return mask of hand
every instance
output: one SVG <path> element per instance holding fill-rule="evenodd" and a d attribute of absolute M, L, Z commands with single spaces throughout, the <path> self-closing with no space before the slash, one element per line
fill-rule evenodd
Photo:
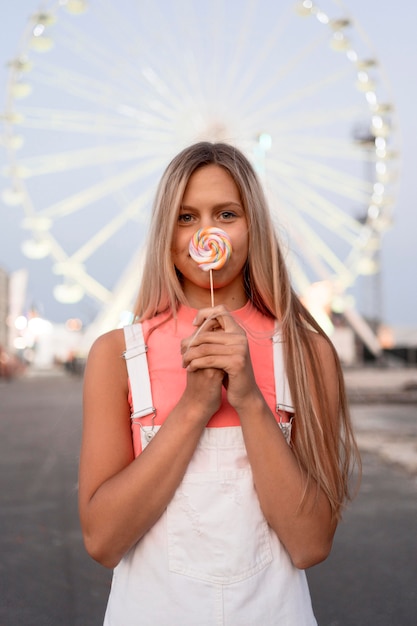
<path fill-rule="evenodd" d="M 183 363 L 189 373 L 193 373 L 198 371 L 215 369 L 222 372 L 222 380 L 226 389 L 229 403 L 238 411 L 250 394 L 260 393 L 255 380 L 251 363 L 246 333 L 234 319 L 232 315 L 225 306 L 221 305 L 213 308 L 202 309 L 198 312 L 194 322 L 199 328 L 195 334 L 182 342 Z"/>

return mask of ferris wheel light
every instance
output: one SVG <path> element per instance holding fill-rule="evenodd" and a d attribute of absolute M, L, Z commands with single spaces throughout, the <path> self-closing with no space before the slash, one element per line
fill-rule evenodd
<path fill-rule="evenodd" d="M 40 12 L 32 16 L 32 20 L 35 24 L 35 28 L 38 26 L 44 26 L 42 27 L 50 26 L 56 22 L 56 18 L 52 13 Z"/>
<path fill-rule="evenodd" d="M 4 121 L 8 122 L 8 123 L 17 125 L 23 123 L 25 118 L 24 117 L 21 113 L 18 113 L 14 111 L 13 112 L 9 112 L 5 113 L 3 117 Z"/>
<path fill-rule="evenodd" d="M 33 35 L 34 37 L 38 37 L 42 36 L 45 30 L 45 28 L 44 24 L 37 24 L 33 29 Z"/>
<path fill-rule="evenodd" d="M 24 199 L 24 194 L 21 190 L 13 188 L 7 188 L 9 189 L 4 189 L 1 195 L 3 201 L 6 205 L 11 206 L 18 206 L 22 204 Z"/>
<path fill-rule="evenodd" d="M 379 115 L 374 115 L 371 122 L 372 126 L 372 130 L 377 137 L 387 137 L 389 133 L 389 126 L 385 120 Z"/>
<path fill-rule="evenodd" d="M 328 24 L 330 21 L 330 19 L 327 14 L 326 14 L 322 11 L 319 10 L 316 15 L 317 20 L 320 22 L 324 24 Z"/>
<path fill-rule="evenodd" d="M 313 10 L 313 4 L 312 0 L 304 0 L 302 1 L 297 3 L 295 9 L 298 15 L 303 16 L 308 16 L 312 14 Z"/>
<path fill-rule="evenodd" d="M 14 135 L 9 136 L 5 138 L 4 143 L 6 147 L 16 151 L 20 149 L 24 144 L 24 137 L 21 135 L 12 134 Z"/>
<path fill-rule="evenodd" d="M 349 61 L 356 63 L 358 60 L 358 55 L 356 51 L 351 48 L 347 50 L 346 55 Z"/>
<path fill-rule="evenodd" d="M 266 133 L 261 133 L 258 138 L 259 147 L 264 151 L 267 151 L 271 149 L 272 145 L 272 138 L 270 134 Z"/>
<path fill-rule="evenodd" d="M 378 161 L 375 166 L 375 168 L 378 176 L 379 175 L 385 175 L 387 172 L 387 166 L 384 162 Z"/>
<path fill-rule="evenodd" d="M 358 72 L 358 80 L 363 83 L 368 83 L 369 81 L 369 77 L 368 73 L 362 70 Z"/>
<path fill-rule="evenodd" d="M 21 179 L 29 177 L 31 173 L 31 171 L 29 168 L 22 165 L 13 165 L 13 166 L 4 170 L 5 175 L 13 179 L 14 178 L 19 178 Z"/>
<path fill-rule="evenodd" d="M 37 260 L 44 258 L 49 255 L 50 249 L 49 243 L 45 240 L 37 240 L 34 239 L 30 240 L 26 240 L 22 242 L 21 247 L 22 252 L 26 257 L 30 259 Z"/>
<path fill-rule="evenodd" d="M 32 91 L 32 88 L 30 84 L 26 83 L 15 82 L 11 87 L 11 93 L 13 97 L 18 99 L 22 99 L 30 95 Z"/>
<path fill-rule="evenodd" d="M 367 102 L 372 106 L 376 105 L 377 101 L 376 93 L 372 90 L 368 91 L 367 91 L 365 95 Z"/>
<path fill-rule="evenodd" d="M 66 304 L 72 304 L 81 301 L 84 296 L 84 290 L 80 285 L 76 284 L 68 284 L 64 283 L 56 286 L 53 291 L 55 299 L 59 302 Z"/>
<path fill-rule="evenodd" d="M 345 28 L 349 27 L 351 24 L 350 20 L 346 18 L 341 18 L 343 19 L 332 20 L 330 23 L 332 29 L 338 32 Z"/>
<path fill-rule="evenodd" d="M 347 50 L 348 49 L 350 45 L 349 41 L 344 35 L 341 31 L 336 31 L 333 35 L 331 39 L 330 45 L 332 49 L 338 52 L 342 52 Z"/>
<path fill-rule="evenodd" d="M 361 91 L 363 91 L 367 93 L 369 92 L 373 92 L 375 88 L 375 84 L 370 78 L 367 72 L 366 72 L 362 70 L 358 72 L 358 80 L 356 84 L 357 88 Z"/>
<path fill-rule="evenodd" d="M 377 149 L 384 150 L 386 149 L 386 139 L 382 137 L 377 137 L 375 140 L 375 144 Z"/>
<path fill-rule="evenodd" d="M 372 219 L 377 219 L 380 213 L 380 208 L 377 206 L 373 204 L 369 206 L 368 211 L 368 216 Z"/>
<path fill-rule="evenodd" d="M 375 259 L 368 257 L 363 257 L 359 262 L 358 266 L 358 270 L 361 275 L 367 276 L 376 274 L 379 270 L 379 265 Z"/>
<path fill-rule="evenodd" d="M 366 70 L 370 68 L 376 67 L 378 63 L 377 62 L 376 60 L 372 58 L 367 58 L 369 59 L 363 59 L 357 62 L 357 63 L 358 70 Z"/>
<path fill-rule="evenodd" d="M 70 14 L 77 15 L 84 13 L 88 7 L 88 3 L 84 0 L 60 0 L 59 4 L 65 8 Z"/>
<path fill-rule="evenodd" d="M 21 249 L 24 255 L 29 259 L 35 259 L 33 260 L 43 259 L 48 256 L 50 251 L 50 247 L 47 241 L 43 240 L 36 241 L 36 239 L 27 239 L 22 242 Z"/>
<path fill-rule="evenodd" d="M 54 43 L 52 39 L 48 37 L 34 35 L 30 42 L 30 47 L 37 52 L 47 52 L 53 48 Z"/>
<path fill-rule="evenodd" d="M 376 115 L 372 117 L 372 125 L 375 129 L 379 129 L 383 127 L 383 120 L 381 116 L 376 116 Z"/>
<path fill-rule="evenodd" d="M 33 64 L 30 60 L 26 55 L 22 55 L 10 61 L 7 65 L 16 71 L 21 73 L 28 72 L 32 70 Z"/>

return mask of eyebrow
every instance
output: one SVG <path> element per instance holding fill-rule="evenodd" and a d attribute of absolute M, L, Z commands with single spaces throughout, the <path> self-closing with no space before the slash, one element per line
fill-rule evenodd
<path fill-rule="evenodd" d="M 243 206 L 239 203 L 234 201 L 228 201 L 221 203 L 217 204 L 212 207 L 214 209 L 221 209 L 233 206 L 235 206 L 243 210 Z M 180 210 L 196 210 L 197 208 L 190 205 L 181 204 L 180 206 Z"/>

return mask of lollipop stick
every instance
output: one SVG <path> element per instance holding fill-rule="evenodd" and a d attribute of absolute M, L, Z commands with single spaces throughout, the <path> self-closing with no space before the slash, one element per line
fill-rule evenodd
<path fill-rule="evenodd" d="M 210 276 L 210 280 L 211 298 L 211 306 L 214 307 L 214 297 L 213 278 L 213 271 L 211 268 L 209 272 Z"/>

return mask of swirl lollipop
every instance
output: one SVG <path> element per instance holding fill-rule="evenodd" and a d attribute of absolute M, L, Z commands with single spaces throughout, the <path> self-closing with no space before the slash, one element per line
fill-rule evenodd
<path fill-rule="evenodd" d="M 230 239 L 227 233 L 221 229 L 213 227 L 198 229 L 193 236 L 189 245 L 189 253 L 192 259 L 200 266 L 203 271 L 210 271 L 211 305 L 214 306 L 212 270 L 217 270 L 222 268 L 230 257 L 232 252 L 232 248 Z"/>

